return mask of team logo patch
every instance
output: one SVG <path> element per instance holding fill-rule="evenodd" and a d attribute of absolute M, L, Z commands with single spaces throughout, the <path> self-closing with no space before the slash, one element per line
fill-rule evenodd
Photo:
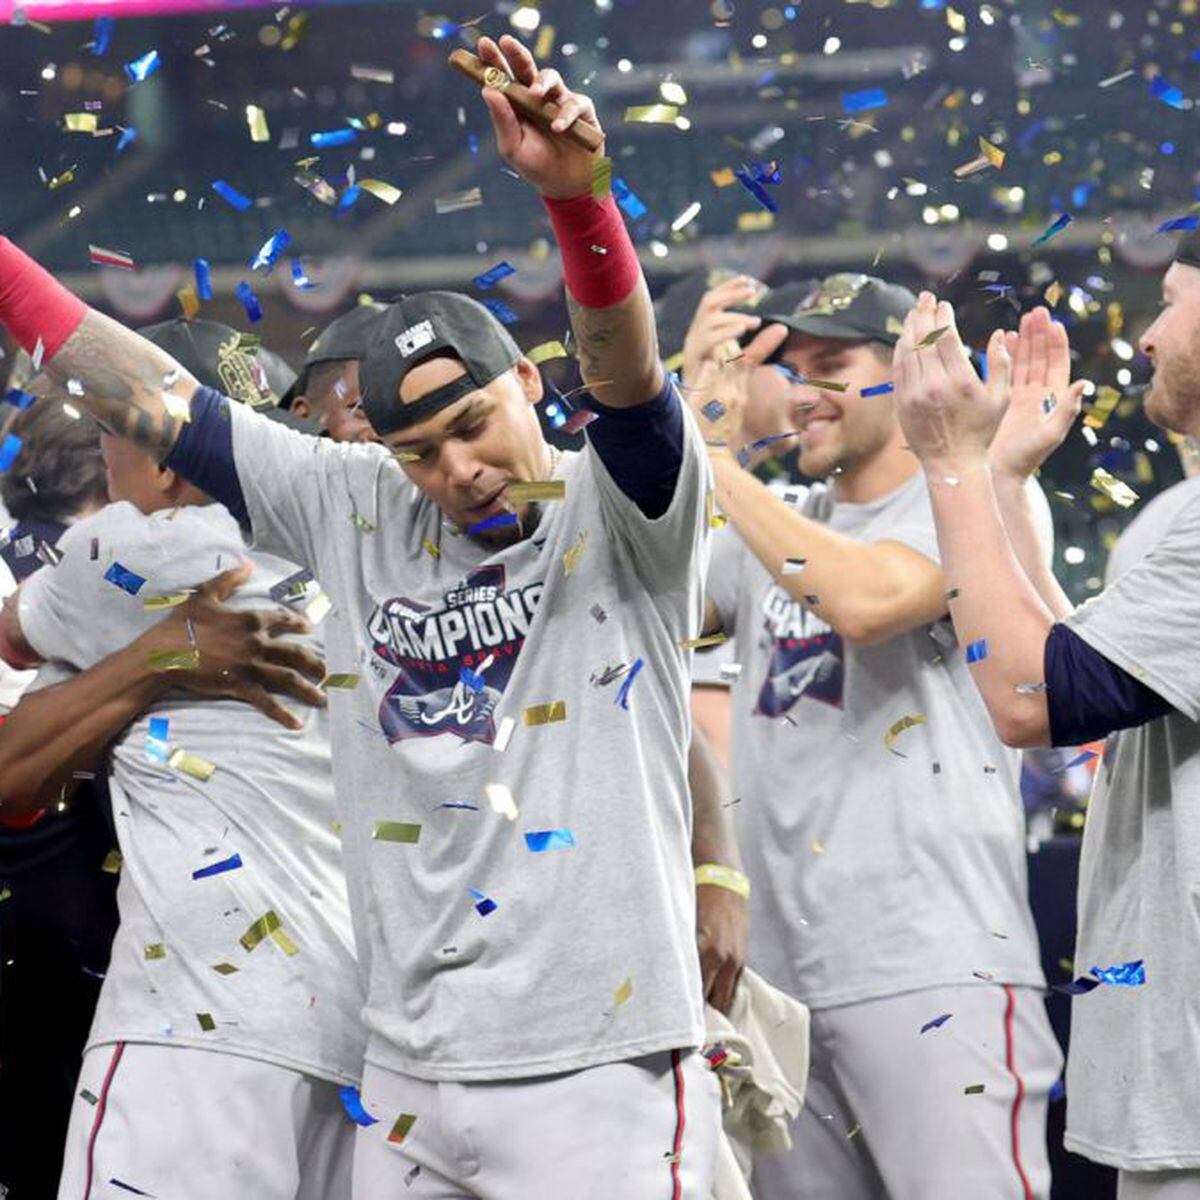
<path fill-rule="evenodd" d="M 435 335 L 431 321 L 427 319 L 407 328 L 393 339 L 397 348 L 402 357 L 407 358 L 435 340 Z"/>
<path fill-rule="evenodd" d="M 779 586 L 772 586 L 765 595 L 762 606 L 764 636 L 772 647 L 768 669 L 759 694 L 756 713 L 771 717 L 782 716 L 803 696 L 841 709 L 843 702 L 844 674 L 844 650 L 842 638 L 822 619 L 791 598 Z"/>
<path fill-rule="evenodd" d="M 540 581 L 508 592 L 503 565 L 493 565 L 479 570 L 444 595 L 442 606 L 436 609 L 404 597 L 394 597 L 376 606 L 369 623 L 369 636 L 376 659 L 398 669 L 398 675 L 382 701 L 379 712 L 380 727 L 390 742 L 449 734 L 471 742 L 491 743 L 495 736 L 494 710 L 506 689 L 541 598 L 543 585 Z"/>

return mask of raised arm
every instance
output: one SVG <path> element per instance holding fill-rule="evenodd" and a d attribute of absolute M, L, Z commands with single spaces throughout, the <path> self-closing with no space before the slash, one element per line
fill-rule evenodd
<path fill-rule="evenodd" d="M 258 612 L 228 609 L 222 603 L 250 574 L 245 564 L 216 577 L 130 645 L 63 682 L 25 695 L 0 729 L 0 813 L 21 816 L 52 803 L 77 771 L 93 769 L 123 730 L 168 691 L 176 690 L 198 695 L 241 699 L 289 729 L 301 724 L 271 693 L 285 694 L 306 704 L 323 705 L 324 697 L 314 683 L 323 677 L 324 663 L 298 643 L 275 639 L 307 629 L 305 619 L 283 608 Z M 20 633 L 17 605 L 8 604 L 0 617 L 0 649 L 22 666 L 34 665 L 41 659 Z M 155 652 L 175 653 L 182 665 L 164 671 Z"/>
<path fill-rule="evenodd" d="M 558 135 L 578 118 L 600 128 L 593 103 L 588 97 L 569 91 L 557 70 L 539 69 L 531 53 L 517 39 L 506 35 L 497 42 L 483 37 L 476 48 L 482 60 L 529 86 L 535 96 L 557 103 L 560 111 L 549 134 L 522 115 L 497 87 L 484 87 L 483 96 L 494 126 L 499 153 L 522 178 L 538 189 L 548 209 L 562 255 L 569 310 L 584 382 L 602 404 L 611 408 L 637 407 L 659 395 L 664 384 L 649 293 L 621 215 L 611 195 L 598 198 L 592 193 L 596 155 Z"/>
<path fill-rule="evenodd" d="M 42 370 L 70 393 L 72 403 L 93 415 L 108 431 L 131 440 L 162 460 L 175 444 L 197 384 L 171 357 L 136 333 L 83 303 L 7 238 L 0 238 L 0 320 L 24 349 L 37 358 L 40 345 Z"/>

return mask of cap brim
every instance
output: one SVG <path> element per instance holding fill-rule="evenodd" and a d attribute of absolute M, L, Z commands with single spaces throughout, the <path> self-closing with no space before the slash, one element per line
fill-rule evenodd
<path fill-rule="evenodd" d="M 763 325 L 776 323 L 785 325 L 791 331 L 809 336 L 834 340 L 873 341 L 885 340 L 872 333 L 869 333 L 839 320 L 834 316 L 821 313 L 776 315 L 763 313 Z"/>

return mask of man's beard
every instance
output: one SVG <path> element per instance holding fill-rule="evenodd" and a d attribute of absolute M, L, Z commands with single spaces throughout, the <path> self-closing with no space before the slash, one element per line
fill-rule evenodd
<path fill-rule="evenodd" d="M 1188 354 L 1186 361 L 1158 362 L 1144 402 L 1145 414 L 1159 427 L 1180 433 L 1191 433 L 1200 418 L 1200 353 Z"/>

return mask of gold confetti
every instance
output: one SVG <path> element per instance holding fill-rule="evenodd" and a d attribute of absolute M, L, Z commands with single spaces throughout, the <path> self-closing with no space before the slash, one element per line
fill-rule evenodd
<path fill-rule="evenodd" d="M 91 112 L 65 113 L 64 120 L 67 131 L 95 134 L 98 124 L 97 115 Z"/>
<path fill-rule="evenodd" d="M 216 1025 L 214 1019 L 209 1013 L 197 1013 L 196 1016 L 201 1030 L 207 1032 L 215 1031 Z"/>
<path fill-rule="evenodd" d="M 848 390 L 849 384 L 845 382 L 831 381 L 817 379 L 805 378 L 803 382 L 807 386 L 820 390 L 826 390 L 839 393 L 843 393 Z"/>
<path fill-rule="evenodd" d="M 148 662 L 151 669 L 155 671 L 186 670 L 196 669 L 199 664 L 199 651 L 193 647 L 185 650 L 161 650 L 149 652 Z"/>
<path fill-rule="evenodd" d="M 376 821 L 372 835 L 373 839 L 383 841 L 407 844 L 418 844 L 422 825 L 395 821 Z"/>
<path fill-rule="evenodd" d="M 1054 280 L 1045 290 L 1044 294 L 1044 298 L 1047 304 L 1051 307 L 1056 306 L 1059 302 L 1064 294 L 1065 290 L 1062 284 L 1058 280 Z"/>
<path fill-rule="evenodd" d="M 200 302 L 194 284 L 188 283 L 176 292 L 176 297 L 179 302 L 185 320 L 192 320 L 200 310 Z"/>
<path fill-rule="evenodd" d="M 939 339 L 949 331 L 950 327 L 949 325 L 932 329 L 916 346 L 917 349 L 924 348 L 934 345 Z"/>
<path fill-rule="evenodd" d="M 692 650 L 721 644 L 728 640 L 728 635 L 723 632 L 710 635 L 682 640 L 678 644 L 681 649 Z"/>
<path fill-rule="evenodd" d="M 1122 508 L 1129 508 L 1138 501 L 1139 497 L 1135 491 L 1122 481 L 1112 475 L 1102 467 L 1098 467 L 1093 471 L 1090 481 L 1092 488 L 1109 498 L 1113 503 Z"/>
<path fill-rule="evenodd" d="M 421 545 L 435 560 L 440 558 L 440 549 L 432 542 L 428 539 L 423 539 Z"/>
<path fill-rule="evenodd" d="M 986 156 L 992 166 L 998 169 L 1002 168 L 1006 157 L 1006 152 L 982 136 L 979 136 L 978 140 L 981 153 Z"/>
<path fill-rule="evenodd" d="M 906 758 L 908 757 L 893 747 L 899 736 L 909 729 L 926 723 L 925 715 L 915 714 L 910 714 L 903 717 L 891 725 L 884 736 L 884 744 L 887 750 L 899 757 Z"/>
<path fill-rule="evenodd" d="M 557 340 L 552 340 L 537 345 L 527 352 L 526 356 L 536 365 L 546 361 L 569 357 L 568 352 L 562 342 Z"/>
<path fill-rule="evenodd" d="M 727 167 L 718 170 L 710 172 L 710 178 L 713 184 L 720 189 L 731 185 L 736 182 L 736 176 L 732 168 Z"/>
<path fill-rule="evenodd" d="M 597 156 L 592 159 L 591 167 L 592 179 L 592 194 L 595 199 L 600 200 L 607 198 L 611 193 L 611 188 L 613 168 L 611 159 L 605 156 Z"/>
<path fill-rule="evenodd" d="M 123 858 L 121 854 L 118 850 L 114 849 L 107 853 L 101 865 L 101 871 L 107 874 L 116 875 L 120 873 L 123 863 Z"/>
<path fill-rule="evenodd" d="M 985 1091 L 985 1085 L 981 1083 L 970 1085 L 964 1088 L 964 1095 L 970 1095 L 983 1094 Z"/>
<path fill-rule="evenodd" d="M 681 351 L 663 361 L 663 367 L 666 372 L 677 372 L 681 369 L 684 359 L 684 353 Z"/>
<path fill-rule="evenodd" d="M 577 566 L 586 546 L 587 534 L 581 531 L 574 545 L 563 554 L 564 575 L 570 575 Z"/>
<path fill-rule="evenodd" d="M 376 527 L 368 520 L 360 514 L 354 513 L 352 516 L 352 520 L 356 528 L 363 532 L 374 532 Z"/>
<path fill-rule="evenodd" d="M 564 700 L 557 700 L 552 702 L 526 707 L 522 714 L 524 724 L 529 727 L 564 721 L 567 719 L 566 705 Z"/>
<path fill-rule="evenodd" d="M 709 526 L 714 529 L 719 529 L 726 525 L 728 519 L 717 510 L 714 492 L 710 490 L 706 494 L 706 513 Z"/>
<path fill-rule="evenodd" d="M 280 921 L 274 910 L 268 910 L 265 914 L 253 922 L 239 940 L 246 951 L 251 952 L 266 938 L 280 928 Z"/>
<path fill-rule="evenodd" d="M 421 459 L 421 455 L 411 451 L 398 450 L 393 452 L 392 457 L 401 464 L 419 462 Z"/>
<path fill-rule="evenodd" d="M 212 969 L 223 976 L 227 976 L 237 972 L 239 968 L 227 962 L 222 962 L 214 965 Z"/>
<path fill-rule="evenodd" d="M 298 952 L 298 946 L 281 927 L 273 930 L 270 936 L 277 946 L 289 957 L 295 956 Z"/>
<path fill-rule="evenodd" d="M 555 40 L 556 31 L 554 26 L 547 24 L 541 26 L 534 49 L 534 58 L 539 61 L 547 58 L 552 54 Z"/>
<path fill-rule="evenodd" d="M 661 103 L 627 107 L 624 114 L 624 121 L 633 123 L 673 124 L 679 116 L 679 109 L 676 105 Z"/>
<path fill-rule="evenodd" d="M 93 1106 L 97 1105 L 99 1101 L 98 1097 L 86 1088 L 82 1088 L 79 1093 L 80 1097 Z"/>
<path fill-rule="evenodd" d="M 203 782 L 211 778 L 216 769 L 215 765 L 199 756 L 177 748 L 169 757 L 168 764 L 171 768 Z"/>
<path fill-rule="evenodd" d="M 961 34 L 966 32 L 966 18 L 951 6 L 947 5 L 946 12 L 946 20 L 947 24 L 952 31 L 956 33 Z"/>
<path fill-rule="evenodd" d="M 60 175 L 48 181 L 47 188 L 52 191 L 74 180 L 74 173 L 72 169 L 68 169 Z"/>
<path fill-rule="evenodd" d="M 626 978 L 619 986 L 614 994 L 613 1002 L 616 1007 L 620 1007 L 627 1003 L 632 996 L 634 991 L 632 978 Z"/>
<path fill-rule="evenodd" d="M 740 232 L 756 232 L 771 229 L 774 224 L 774 214 L 766 210 L 739 213 L 737 220 L 737 227 Z"/>
<path fill-rule="evenodd" d="M 157 596 L 148 596 L 143 599 L 143 609 L 148 612 L 160 611 L 175 607 L 186 602 L 192 594 L 189 590 L 182 592 Z"/>
<path fill-rule="evenodd" d="M 157 960 L 165 958 L 166 954 L 165 946 L 161 943 L 154 943 L 145 945 L 144 950 L 144 959 L 148 961 L 153 960 Z"/>
<path fill-rule="evenodd" d="M 566 485 L 565 480 L 548 480 L 546 481 L 516 481 L 509 484 L 506 490 L 507 497 L 514 504 L 529 502 L 541 502 L 565 499 Z"/>
<path fill-rule="evenodd" d="M 482 205 L 483 199 L 481 188 L 475 187 L 445 197 L 435 198 L 435 213 L 442 215 Z"/>
<path fill-rule="evenodd" d="M 1115 388 L 1109 385 L 1101 385 L 1083 418 L 1084 425 L 1094 429 L 1103 428 L 1121 400 L 1121 393 Z"/>
<path fill-rule="evenodd" d="M 319 686 L 326 688 L 351 690 L 357 687 L 360 681 L 360 675 L 356 673 L 328 673 Z"/>
<path fill-rule="evenodd" d="M 401 189 L 385 181 L 370 178 L 358 180 L 358 187 L 362 190 L 366 191 L 390 206 L 395 204 L 402 197 L 403 193 Z"/>
<path fill-rule="evenodd" d="M 411 1130 L 417 1119 L 416 1115 L 408 1113 L 401 1113 L 395 1121 L 387 1138 L 388 1143 L 401 1144 Z"/>
<path fill-rule="evenodd" d="M 256 105 L 246 105 L 246 117 L 252 142 L 263 143 L 270 141 L 270 134 L 264 109 Z"/>
<path fill-rule="evenodd" d="M 825 845 L 818 839 L 813 837 L 811 844 L 811 852 L 815 854 L 825 854 Z"/>

